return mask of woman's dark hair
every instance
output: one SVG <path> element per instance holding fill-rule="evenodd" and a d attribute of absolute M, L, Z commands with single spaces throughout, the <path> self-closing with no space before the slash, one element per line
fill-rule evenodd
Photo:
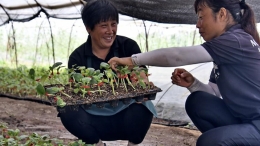
<path fill-rule="evenodd" d="M 119 23 L 118 12 L 114 5 L 109 2 L 110 1 L 104 0 L 92 0 L 94 1 L 87 2 L 87 3 L 83 8 L 81 12 L 81 14 L 84 25 L 92 30 L 94 29 L 95 25 L 101 22 L 107 21 L 110 20 L 116 20 L 118 24 Z"/>
<path fill-rule="evenodd" d="M 202 5 L 206 5 L 212 9 L 214 13 L 220 12 L 218 11 L 222 8 L 223 8 L 227 9 L 231 14 L 234 19 L 234 21 L 240 24 L 241 24 L 242 29 L 243 29 L 254 38 L 257 43 L 260 44 L 260 40 L 258 32 L 256 26 L 256 22 L 255 18 L 254 13 L 250 7 L 245 3 L 245 0 L 195 0 L 194 6 L 196 14 L 198 11 L 198 7 Z"/>

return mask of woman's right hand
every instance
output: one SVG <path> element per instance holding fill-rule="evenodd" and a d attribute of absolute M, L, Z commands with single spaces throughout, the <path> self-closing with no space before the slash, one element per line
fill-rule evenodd
<path fill-rule="evenodd" d="M 191 86 L 195 79 L 192 75 L 192 74 L 185 70 L 186 69 L 180 68 L 176 68 L 172 74 L 171 79 L 172 79 L 172 83 L 178 85 L 178 86 L 187 87 Z"/>
<path fill-rule="evenodd" d="M 134 66 L 134 65 L 132 61 L 131 57 L 118 58 L 119 57 L 115 57 L 111 58 L 108 62 L 110 65 L 112 69 L 116 71 L 117 69 L 115 68 L 119 65 L 126 65 L 130 67 L 130 68 Z"/>

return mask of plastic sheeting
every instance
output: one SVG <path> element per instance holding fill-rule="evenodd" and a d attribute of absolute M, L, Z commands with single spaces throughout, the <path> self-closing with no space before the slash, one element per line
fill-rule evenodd
<path fill-rule="evenodd" d="M 110 0 L 117 8 L 121 14 L 144 20 L 152 21 L 161 23 L 184 24 L 195 24 L 197 18 L 194 12 L 193 4 L 195 0 Z M 0 0 L 0 26 L 11 21 L 15 21 L 24 22 L 29 21 L 37 17 L 39 17 L 41 12 L 45 13 L 48 17 L 63 19 L 80 19 L 80 11 L 83 5 L 83 0 Z M 251 6 L 255 13 L 258 22 L 260 22 L 260 0 L 245 0 Z M 84 0 L 87 2 L 88 0 Z"/>
<path fill-rule="evenodd" d="M 150 67 L 148 72 L 152 75 L 148 77 L 150 81 L 151 81 L 157 86 L 163 90 L 162 92 L 158 92 L 155 100 L 152 100 L 156 108 L 157 113 L 159 118 L 180 121 L 191 122 L 190 118 L 187 115 L 185 109 L 185 102 L 187 98 L 190 93 L 186 88 L 174 85 L 171 82 L 171 75 L 174 70 L 177 67 Z M 199 80 L 204 83 L 208 83 L 209 78 L 211 71 L 213 67 L 213 62 L 208 62 L 210 63 L 194 64 L 195 65 L 181 66 L 177 68 L 184 68 L 188 71 L 192 73 L 194 77 L 195 77 Z"/>
<path fill-rule="evenodd" d="M 13 1 L 7 0 L 1 0 L 0 3 L 0 25 L 2 25 L 9 22 L 10 21 L 15 21 L 24 22 L 29 21 L 39 16 L 41 12 L 45 13 L 48 17 L 64 19 L 77 19 L 81 18 L 80 14 L 82 6 L 83 6 L 83 2 L 78 0 L 11 0 Z"/>

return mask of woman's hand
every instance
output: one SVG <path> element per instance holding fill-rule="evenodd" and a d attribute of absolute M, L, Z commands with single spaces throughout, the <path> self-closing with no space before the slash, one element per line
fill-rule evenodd
<path fill-rule="evenodd" d="M 126 65 L 130 67 L 130 68 L 134 66 L 133 62 L 132 61 L 131 57 L 117 58 L 119 57 L 115 57 L 111 58 L 108 62 L 110 65 L 112 69 L 116 71 L 117 69 L 116 70 L 117 65 Z"/>
<path fill-rule="evenodd" d="M 180 68 L 176 68 L 172 74 L 171 80 L 172 78 L 172 83 L 178 85 L 178 86 L 187 87 L 191 86 L 195 79 L 194 78 L 191 73 L 188 72 L 184 69 Z"/>

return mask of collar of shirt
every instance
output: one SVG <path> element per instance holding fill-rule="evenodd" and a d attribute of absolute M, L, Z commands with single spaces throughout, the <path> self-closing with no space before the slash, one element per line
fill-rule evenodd
<path fill-rule="evenodd" d="M 238 29 L 242 29 L 241 24 L 236 24 L 232 26 L 228 29 L 228 31 L 232 31 Z"/>
<path fill-rule="evenodd" d="M 85 54 L 87 56 L 94 56 L 93 51 L 92 53 L 92 49 L 91 36 L 89 35 L 87 40 L 84 46 L 85 46 L 85 50 L 84 48 Z M 116 37 L 111 47 L 109 52 L 111 52 L 113 50 L 118 50 L 119 49 L 119 45 L 118 42 L 117 37 Z"/>

